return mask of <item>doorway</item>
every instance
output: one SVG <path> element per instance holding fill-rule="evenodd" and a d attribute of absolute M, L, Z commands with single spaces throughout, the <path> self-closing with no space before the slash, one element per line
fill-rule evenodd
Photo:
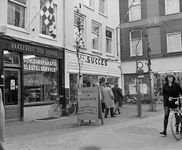
<path fill-rule="evenodd" d="M 21 117 L 20 113 L 21 103 L 20 83 L 20 69 L 12 68 L 6 68 L 4 69 L 5 81 L 5 86 L 4 91 L 5 95 L 4 99 L 5 111 L 5 118 L 8 122 L 8 120 L 20 121 Z"/>

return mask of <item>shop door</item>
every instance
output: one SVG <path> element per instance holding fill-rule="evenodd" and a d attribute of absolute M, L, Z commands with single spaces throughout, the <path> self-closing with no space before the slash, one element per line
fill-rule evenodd
<path fill-rule="evenodd" d="M 17 121 L 20 120 L 20 105 L 21 107 L 20 100 L 20 71 L 19 69 L 9 68 L 5 68 L 5 92 L 4 90 L 5 96 L 5 119 L 8 120 L 13 120 Z"/>

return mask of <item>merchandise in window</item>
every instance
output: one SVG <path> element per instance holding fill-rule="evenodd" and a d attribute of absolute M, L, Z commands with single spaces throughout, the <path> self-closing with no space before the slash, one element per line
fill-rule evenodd
<path fill-rule="evenodd" d="M 99 32 L 100 28 L 100 24 L 97 23 L 93 21 L 92 24 L 92 49 L 97 50 L 99 50 L 99 40 L 100 30 Z"/>
<path fill-rule="evenodd" d="M 180 11 L 180 5 L 179 0 L 165 0 L 165 11 L 166 15 L 170 14 L 179 13 Z"/>
<path fill-rule="evenodd" d="M 54 101 L 56 96 L 58 95 L 58 63 L 56 59 L 53 59 L 41 57 L 37 57 L 34 55 L 25 55 L 23 56 L 24 62 L 24 68 L 23 72 L 24 80 L 24 102 L 25 104 L 30 103 L 34 103 L 38 102 L 40 103 Z"/>
<path fill-rule="evenodd" d="M 133 56 L 138 56 L 143 54 L 142 49 L 142 35 L 141 31 L 133 31 L 131 32 L 130 33 L 130 55 Z"/>
<path fill-rule="evenodd" d="M 127 7 L 131 8 L 129 10 L 129 21 L 131 21 L 140 20 L 141 18 L 141 0 L 137 0 L 133 1 L 134 0 L 128 0 L 128 4 L 129 6 Z"/>
<path fill-rule="evenodd" d="M 178 33 L 173 33 L 167 34 L 167 52 L 177 52 L 182 51 L 182 43 L 181 39 L 182 41 L 181 34 L 180 32 L 176 32 Z"/>
<path fill-rule="evenodd" d="M 22 28 L 25 28 L 25 14 L 26 4 L 26 0 L 9 0 L 8 3 L 8 18 L 7 20 L 9 25 L 11 25 Z"/>

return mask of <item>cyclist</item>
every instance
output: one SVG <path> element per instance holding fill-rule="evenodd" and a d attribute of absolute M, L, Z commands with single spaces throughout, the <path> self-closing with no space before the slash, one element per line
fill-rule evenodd
<path fill-rule="evenodd" d="M 166 82 L 163 87 L 164 106 L 164 120 L 163 124 L 164 126 L 164 130 L 161 132 L 159 133 L 165 136 L 167 135 L 166 129 L 167 131 L 168 120 L 170 112 L 170 108 L 177 108 L 177 104 L 176 106 L 174 99 L 173 101 L 173 98 L 179 97 L 179 94 L 182 94 L 182 89 L 179 84 L 175 82 L 175 78 L 174 76 L 170 74 L 171 75 L 167 75 L 165 79 Z M 177 116 L 176 117 L 176 132 L 179 132 L 178 125 L 179 127 L 179 120 Z M 180 105 L 181 107 L 181 104 Z"/>

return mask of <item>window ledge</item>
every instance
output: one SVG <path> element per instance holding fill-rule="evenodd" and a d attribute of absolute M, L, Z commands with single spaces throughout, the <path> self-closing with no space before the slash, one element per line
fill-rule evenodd
<path fill-rule="evenodd" d="M 52 38 L 51 36 L 42 34 L 39 34 L 39 37 L 42 38 L 54 41 L 58 41 L 57 40 Z"/>
<path fill-rule="evenodd" d="M 98 50 L 96 50 L 92 49 L 92 53 L 98 54 L 101 55 L 103 54 Z"/>
<path fill-rule="evenodd" d="M 23 28 L 18 27 L 11 25 L 7 25 L 8 28 L 13 30 L 18 31 L 23 33 L 30 34 L 30 32 L 29 32 Z"/>
<path fill-rule="evenodd" d="M 108 53 L 106 53 L 106 56 L 114 58 L 116 57 L 112 54 Z"/>
<path fill-rule="evenodd" d="M 167 14 L 165 14 L 165 16 L 176 15 L 176 14 L 180 14 L 181 12 L 180 11 L 178 12 Z"/>
<path fill-rule="evenodd" d="M 91 7 L 84 4 L 85 7 L 93 11 L 95 10 Z"/>
<path fill-rule="evenodd" d="M 100 15 L 106 18 L 108 18 L 107 15 L 100 12 L 99 13 Z"/>

